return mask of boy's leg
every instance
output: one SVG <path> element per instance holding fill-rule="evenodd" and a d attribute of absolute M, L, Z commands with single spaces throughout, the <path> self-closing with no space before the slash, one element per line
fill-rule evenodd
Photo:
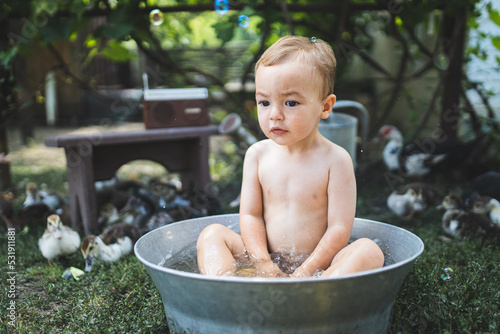
<path fill-rule="evenodd" d="M 245 256 L 245 248 L 241 236 L 223 225 L 218 224 L 214 224 L 205 228 L 201 233 L 197 242 L 197 254 L 198 268 L 202 274 L 225 276 L 234 274 L 236 270 L 236 259 Z"/>
<path fill-rule="evenodd" d="M 353 242 L 337 253 L 328 269 L 321 275 L 322 277 L 337 276 L 378 268 L 382 267 L 384 262 L 384 254 L 376 243 L 369 239 L 365 238 L 361 238 Z"/>

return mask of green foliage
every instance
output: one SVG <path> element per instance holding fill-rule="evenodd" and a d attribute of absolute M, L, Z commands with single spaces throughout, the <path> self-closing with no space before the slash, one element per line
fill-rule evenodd
<path fill-rule="evenodd" d="M 130 50 L 121 43 L 115 40 L 111 40 L 102 51 L 102 54 L 106 57 L 114 61 L 123 62 L 131 60 L 136 58 L 136 54 L 130 52 Z"/>
<path fill-rule="evenodd" d="M 69 40 L 74 31 L 76 30 L 74 25 L 78 23 L 74 19 L 66 18 L 60 18 L 56 17 L 51 19 L 51 23 L 43 25 L 39 29 L 40 38 L 42 42 L 49 43 L 54 42 L 60 39 L 65 39 Z"/>

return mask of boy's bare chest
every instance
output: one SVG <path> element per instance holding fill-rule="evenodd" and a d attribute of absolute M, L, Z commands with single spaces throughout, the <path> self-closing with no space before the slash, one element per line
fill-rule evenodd
<path fill-rule="evenodd" d="M 284 200 L 284 199 L 296 201 L 314 201 L 326 196 L 329 177 L 329 169 L 324 165 L 312 163 L 308 161 L 304 161 L 299 163 L 277 163 L 272 161 L 259 167 L 259 177 L 261 184 L 264 197 L 270 200 Z"/>

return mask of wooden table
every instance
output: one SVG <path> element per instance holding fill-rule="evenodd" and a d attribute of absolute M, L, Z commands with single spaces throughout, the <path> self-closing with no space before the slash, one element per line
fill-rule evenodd
<path fill-rule="evenodd" d="M 207 189 L 211 181 L 209 171 L 208 157 L 209 153 L 209 137 L 218 133 L 217 125 L 209 126 L 184 127 L 146 130 L 130 132 L 117 132 L 80 135 L 62 135 L 45 138 L 45 145 L 49 147 L 64 147 L 66 156 L 67 170 L 72 227 L 82 231 L 86 235 L 99 233 L 97 225 L 97 208 L 94 182 L 108 180 L 114 177 L 117 170 L 124 164 L 130 161 L 139 159 L 152 160 L 162 165 L 170 172 L 179 172 L 184 189 L 197 188 L 201 190 Z"/>

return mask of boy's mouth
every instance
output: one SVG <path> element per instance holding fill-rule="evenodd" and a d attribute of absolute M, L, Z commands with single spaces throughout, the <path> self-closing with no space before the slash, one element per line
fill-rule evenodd
<path fill-rule="evenodd" d="M 287 130 L 282 129 L 278 127 L 272 127 L 271 130 L 272 133 L 277 135 L 281 135 L 287 132 Z"/>

